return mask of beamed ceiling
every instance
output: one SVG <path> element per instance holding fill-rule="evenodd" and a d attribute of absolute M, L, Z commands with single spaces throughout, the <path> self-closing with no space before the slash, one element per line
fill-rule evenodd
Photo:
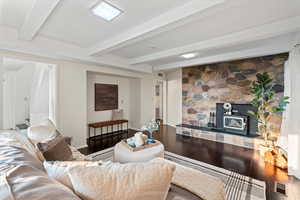
<path fill-rule="evenodd" d="M 87 0 L 0 0 L 0 49 L 23 52 L 41 56 L 91 63 L 101 66 L 108 66 L 139 71 L 149 72 L 193 65 L 286 52 L 295 44 L 300 32 L 300 0 L 295 0 L 153 0 L 149 1 L 143 0 L 106 0 L 120 9 L 124 12 L 112 21 L 108 22 L 92 14 L 91 7 L 101 1 Z M 195 51 L 197 56 L 191 59 L 185 59 L 178 56 Z"/>

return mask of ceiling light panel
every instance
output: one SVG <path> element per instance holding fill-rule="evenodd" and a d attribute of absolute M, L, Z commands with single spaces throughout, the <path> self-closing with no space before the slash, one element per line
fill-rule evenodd
<path fill-rule="evenodd" d="M 101 1 L 101 2 L 95 5 L 92 9 L 93 14 L 102 18 L 107 21 L 110 21 L 114 19 L 122 13 L 121 9 L 120 9 L 105 1 Z"/>
<path fill-rule="evenodd" d="M 197 56 L 199 54 L 195 53 L 186 53 L 188 54 L 184 54 L 179 57 L 181 57 L 187 59 L 193 58 Z"/>

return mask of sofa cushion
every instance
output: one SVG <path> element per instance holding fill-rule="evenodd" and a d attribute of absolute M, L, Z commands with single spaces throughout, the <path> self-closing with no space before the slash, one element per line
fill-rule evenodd
<path fill-rule="evenodd" d="M 15 199 L 11 191 L 11 189 L 8 183 L 5 175 L 0 175 L 0 195 L 2 200 L 15 200 Z"/>
<path fill-rule="evenodd" d="M 43 164 L 26 150 L 24 148 L 8 144 L 0 141 L 0 198 L 4 200 L 30 200 L 34 199 L 37 200 L 60 199 L 64 200 L 70 199 L 79 200 L 79 198 L 70 190 L 68 188 L 47 176 L 44 170 Z"/>
<path fill-rule="evenodd" d="M 101 165 L 101 161 L 55 161 L 53 162 L 45 161 L 43 164 L 48 176 L 55 179 L 69 188 L 73 190 L 73 188 L 72 184 L 68 175 L 68 171 L 70 167 L 79 166 L 87 166 L 85 167 L 92 166 L 97 166 Z"/>
<path fill-rule="evenodd" d="M 38 160 L 43 161 L 44 159 L 41 153 L 30 140 L 25 134 L 15 131 L 10 131 L 6 130 L 4 131 L 0 131 L 0 143 L 1 145 L 12 146 L 21 148 L 25 149 L 33 156 Z"/>
<path fill-rule="evenodd" d="M 84 200 L 101 199 L 118 200 L 122 199 L 123 200 L 164 200 L 166 199 L 175 167 L 171 164 L 149 163 L 133 163 L 125 164 L 113 163 L 111 164 L 104 164 L 100 166 L 84 167 L 80 166 L 74 167 L 69 169 L 69 174 L 75 193 Z"/>
<path fill-rule="evenodd" d="M 6 145 L 0 143 L 0 173 L 1 173 L 5 172 L 2 170 L 5 169 L 9 166 L 15 166 L 24 165 L 33 167 L 42 171 L 44 171 L 44 169 L 43 165 L 39 160 L 34 157 L 25 149 L 19 147 Z"/>
<path fill-rule="evenodd" d="M 1 199 L 6 200 L 51 200 L 55 199 L 64 200 L 81 200 L 72 191 L 63 185 L 54 180 L 50 178 L 43 172 L 30 166 L 24 165 L 15 166 L 9 170 L 5 173 L 1 175 L 0 182 L 0 189 Z"/>

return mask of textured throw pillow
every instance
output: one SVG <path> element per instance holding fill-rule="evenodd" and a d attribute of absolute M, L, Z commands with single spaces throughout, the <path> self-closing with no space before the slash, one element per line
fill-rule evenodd
<path fill-rule="evenodd" d="M 30 166 L 23 165 L 14 167 L 8 171 L 4 174 L 0 176 L 0 190 L 1 200 L 81 200 L 71 190 L 53 179 L 49 178 L 45 173 Z"/>
<path fill-rule="evenodd" d="M 112 120 L 120 120 L 124 119 L 123 116 L 123 110 L 122 109 L 120 110 L 112 110 Z"/>
<path fill-rule="evenodd" d="M 72 152 L 69 146 L 66 142 L 63 136 L 58 132 L 57 133 L 56 137 L 50 140 L 37 143 L 37 146 L 39 150 L 43 153 L 44 158 L 48 161 L 68 161 L 73 160 Z"/>
<path fill-rule="evenodd" d="M 59 161 L 49 162 L 45 161 L 43 164 L 48 176 L 55 179 L 64 185 L 73 190 L 73 187 L 68 175 L 68 171 L 70 167 L 81 166 L 89 167 L 90 166 L 97 166 L 101 165 L 101 161 Z"/>
<path fill-rule="evenodd" d="M 75 193 L 84 200 L 133 200 L 165 200 L 167 196 L 174 170 L 175 170 L 175 166 L 170 164 L 152 163 L 136 163 L 122 164 L 114 163 L 112 164 L 104 164 L 100 166 L 90 167 L 86 168 L 81 166 L 73 167 L 69 169 L 69 174 Z"/>

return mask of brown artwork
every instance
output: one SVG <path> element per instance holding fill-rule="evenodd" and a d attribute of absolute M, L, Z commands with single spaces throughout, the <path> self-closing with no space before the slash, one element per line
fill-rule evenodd
<path fill-rule="evenodd" d="M 110 110 L 118 109 L 118 85 L 104 84 L 95 84 L 95 111 L 99 111 Z"/>

